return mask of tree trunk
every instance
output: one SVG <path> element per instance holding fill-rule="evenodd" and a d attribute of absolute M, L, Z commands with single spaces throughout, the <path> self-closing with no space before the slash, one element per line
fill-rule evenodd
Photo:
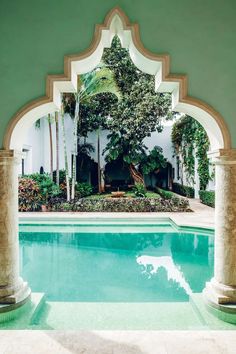
<path fill-rule="evenodd" d="M 145 186 L 144 178 L 142 174 L 137 170 L 135 166 L 131 163 L 129 166 L 130 173 L 132 178 L 133 178 L 135 184 L 138 184 L 139 183 L 144 185 Z"/>
<path fill-rule="evenodd" d="M 71 191 L 71 195 L 72 201 L 75 197 L 75 191 L 76 173 L 76 160 L 78 144 L 78 139 L 77 135 L 79 118 L 79 95 L 77 95 L 76 100 L 75 114 L 74 123 L 74 130 L 73 135 L 74 133 L 74 146 L 72 166 L 72 180 Z"/>
<path fill-rule="evenodd" d="M 101 174 L 100 157 L 100 128 L 98 128 L 97 133 L 97 152 L 98 168 L 98 192 L 100 193 L 102 192 L 101 183 Z"/>
<path fill-rule="evenodd" d="M 50 152 L 50 172 L 51 178 L 53 181 L 53 149 L 52 132 L 51 116 L 52 115 L 48 114 L 48 120 L 49 132 L 49 136 Z"/>
<path fill-rule="evenodd" d="M 55 116 L 56 132 L 56 183 L 59 187 L 59 127 L 58 116 L 58 112 L 55 112 Z"/>
<path fill-rule="evenodd" d="M 63 140 L 64 152 L 65 168 L 66 178 L 67 196 L 67 201 L 70 201 L 70 188 L 69 173 L 68 162 L 67 151 L 66 140 L 65 129 L 64 116 L 64 112 L 62 111 L 61 119 L 62 125 Z"/>

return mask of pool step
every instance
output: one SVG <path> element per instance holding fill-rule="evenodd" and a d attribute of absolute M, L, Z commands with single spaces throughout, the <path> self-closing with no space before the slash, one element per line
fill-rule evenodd
<path fill-rule="evenodd" d="M 225 322 L 224 322 L 223 318 L 219 319 L 216 315 L 213 314 L 213 310 L 211 311 L 210 312 L 208 307 L 204 302 L 204 301 L 202 293 L 194 293 L 196 294 L 192 294 L 190 298 L 190 302 L 193 307 L 198 315 L 201 321 L 203 321 L 205 327 L 215 330 L 229 329 L 234 330 L 235 330 L 236 326 L 232 324 Z"/>
<path fill-rule="evenodd" d="M 29 327 L 36 313 L 41 310 L 43 305 L 45 302 L 45 294 L 43 293 L 32 293 L 29 301 L 20 307 L 16 309 L 9 312 L 3 313 L 0 314 L 0 329 L 9 329 L 13 328 L 20 329 L 25 329 Z"/>
<path fill-rule="evenodd" d="M 41 312 L 37 317 L 35 324 L 39 329 L 88 330 L 148 330 L 191 329 L 198 329 L 202 328 L 202 324 L 193 308 L 189 302 L 185 302 L 139 303 L 111 303 L 65 302 L 49 302 L 47 301 Z"/>

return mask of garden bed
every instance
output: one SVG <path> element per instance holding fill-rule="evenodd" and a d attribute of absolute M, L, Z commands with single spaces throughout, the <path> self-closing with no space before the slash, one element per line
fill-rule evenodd
<path fill-rule="evenodd" d="M 174 197 L 170 199 L 156 198 L 112 198 L 108 197 L 102 198 L 91 198 L 81 198 L 76 201 L 68 202 L 63 202 L 54 200 L 49 204 L 50 211 L 63 211 L 86 212 L 187 212 L 191 211 L 188 200 L 183 198 Z"/>
<path fill-rule="evenodd" d="M 158 188 L 154 191 L 149 191 L 142 185 L 137 185 L 130 191 L 125 192 L 121 191 L 117 191 L 114 198 L 114 193 L 92 194 L 93 190 L 89 184 L 85 183 L 77 183 L 76 188 L 75 199 L 67 203 L 67 195 L 63 183 L 58 186 L 53 182 L 48 175 L 42 175 L 36 174 L 23 178 L 19 178 L 19 211 L 23 212 L 36 211 L 60 211 L 64 212 L 68 211 L 79 212 L 182 212 L 191 211 L 188 199 L 177 195 L 175 193 Z"/>

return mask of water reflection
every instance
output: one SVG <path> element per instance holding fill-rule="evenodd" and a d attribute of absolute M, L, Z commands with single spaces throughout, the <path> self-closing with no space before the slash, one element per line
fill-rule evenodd
<path fill-rule="evenodd" d="M 171 279 L 172 280 L 176 282 L 179 286 L 185 290 L 186 294 L 191 295 L 192 291 L 189 285 L 186 281 L 183 274 L 174 263 L 172 258 L 169 256 L 162 256 L 156 257 L 152 256 L 148 256 L 142 255 L 144 256 L 137 257 L 137 263 L 140 265 L 144 268 L 142 272 L 142 273 L 147 275 L 149 279 L 153 276 L 152 275 L 157 273 L 160 268 L 164 268 L 166 270 L 167 276 L 167 280 L 169 283 Z"/>

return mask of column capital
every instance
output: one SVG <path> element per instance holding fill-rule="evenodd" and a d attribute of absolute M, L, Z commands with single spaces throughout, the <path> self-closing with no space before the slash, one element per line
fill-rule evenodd
<path fill-rule="evenodd" d="M 236 164 L 236 149 L 216 149 L 218 150 L 209 151 L 208 154 L 209 159 L 211 159 L 214 164 L 227 165 L 233 164 L 232 165 Z"/>
<path fill-rule="evenodd" d="M 17 150 L 0 150 L 0 164 L 3 164 L 12 163 L 13 160 L 16 164 L 17 164 L 21 162 L 22 156 L 22 152 Z"/>

